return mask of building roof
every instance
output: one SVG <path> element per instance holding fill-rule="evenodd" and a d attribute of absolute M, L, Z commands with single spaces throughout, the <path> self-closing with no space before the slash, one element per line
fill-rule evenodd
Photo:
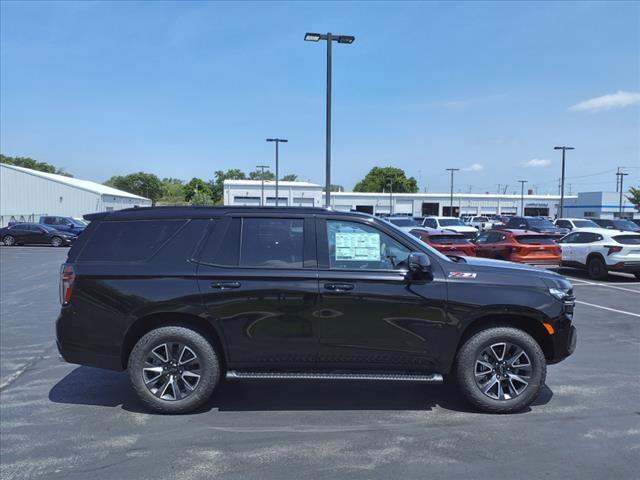
<path fill-rule="evenodd" d="M 279 187 L 314 187 L 321 188 L 320 185 L 308 182 L 298 181 L 278 181 Z M 224 185 L 256 186 L 260 187 L 262 184 L 262 180 L 224 180 Z M 265 180 L 264 183 L 265 186 L 275 186 L 275 180 Z"/>
<path fill-rule="evenodd" d="M 144 200 L 148 200 L 147 198 L 136 195 L 104 185 L 99 183 L 61 175 L 43 172 L 31 169 L 5 164 L 0 164 L 4 169 L 4 167 L 59 183 L 72 187 L 88 191 L 101 195 L 109 195 L 119 197 L 123 197 Z"/>

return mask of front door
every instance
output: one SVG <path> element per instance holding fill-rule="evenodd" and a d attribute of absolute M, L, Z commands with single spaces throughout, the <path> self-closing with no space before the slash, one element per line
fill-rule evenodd
<path fill-rule="evenodd" d="M 225 339 L 230 366 L 234 368 L 268 369 L 272 367 L 302 368 L 312 365 L 317 361 L 318 341 L 315 313 L 318 299 L 318 284 L 316 267 L 314 221 L 300 218 L 273 218 L 258 216 L 221 219 L 209 236 L 199 258 L 198 277 L 199 289 L 208 312 Z"/>
<path fill-rule="evenodd" d="M 350 219 L 339 220 L 334 217 L 317 221 L 320 300 L 315 316 L 319 319 L 320 344 L 320 360 L 326 368 L 419 370 L 431 371 L 439 356 L 439 343 L 446 320 L 445 304 L 446 298 L 446 283 L 438 264 L 434 262 L 434 280 L 429 282 L 411 283 L 407 282 L 407 259 L 411 249 L 396 232 L 384 231 L 371 221 Z"/>

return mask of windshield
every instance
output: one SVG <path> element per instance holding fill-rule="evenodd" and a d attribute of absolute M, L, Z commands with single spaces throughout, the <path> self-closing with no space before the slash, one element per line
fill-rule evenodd
<path fill-rule="evenodd" d="M 407 236 L 413 240 L 419 242 L 429 253 L 438 258 L 444 261 L 451 262 L 453 261 L 423 241 L 419 238 L 401 229 L 397 226 L 389 222 L 389 225 L 402 235 Z"/>
<path fill-rule="evenodd" d="M 419 226 L 418 222 L 415 219 L 411 218 L 393 218 L 388 221 L 397 226 L 404 227 Z"/>
<path fill-rule="evenodd" d="M 553 238 L 542 235 L 531 235 L 527 236 L 517 236 L 516 238 L 518 242 L 522 244 L 539 245 L 552 245 L 556 243 Z"/>
<path fill-rule="evenodd" d="M 466 226 L 461 220 L 456 218 L 457 219 L 442 219 L 438 220 L 440 226 Z"/>
<path fill-rule="evenodd" d="M 575 220 L 573 222 L 576 228 L 599 228 L 599 225 L 594 222 L 590 220 Z"/>
<path fill-rule="evenodd" d="M 541 218 L 536 217 L 528 218 L 528 222 L 531 226 L 540 227 L 554 228 L 555 226 L 549 220 Z"/>
<path fill-rule="evenodd" d="M 613 223 L 616 228 L 621 229 L 634 230 L 638 230 L 640 227 L 639 227 L 634 223 L 628 220 L 613 220 Z"/>
<path fill-rule="evenodd" d="M 72 223 L 73 223 L 77 226 L 87 226 L 88 224 L 88 222 L 84 220 L 79 218 L 74 217 L 72 218 L 71 219 Z"/>
<path fill-rule="evenodd" d="M 429 239 L 431 243 L 443 245 L 452 244 L 466 244 L 471 243 L 469 239 L 463 236 L 455 235 L 430 235 Z"/>
<path fill-rule="evenodd" d="M 617 235 L 619 236 L 614 236 L 613 239 L 619 243 L 627 245 L 640 245 L 640 235 Z"/>

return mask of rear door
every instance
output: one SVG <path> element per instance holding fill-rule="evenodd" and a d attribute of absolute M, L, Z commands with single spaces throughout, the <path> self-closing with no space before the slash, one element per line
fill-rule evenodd
<path fill-rule="evenodd" d="M 578 246 L 579 238 L 581 234 L 580 232 L 573 232 L 566 236 L 560 241 L 558 242 L 561 248 L 561 257 L 563 263 L 568 263 L 575 262 L 575 248 Z"/>
<path fill-rule="evenodd" d="M 316 315 L 319 320 L 321 342 L 319 359 L 326 368 L 369 369 L 399 369 L 430 370 L 443 352 L 440 350 L 442 330 L 446 323 L 446 282 L 438 263 L 433 259 L 434 281 L 409 284 L 406 279 L 408 255 L 412 249 L 400 236 L 364 219 L 331 217 L 320 218 L 317 225 L 320 292 L 320 302 Z"/>
<path fill-rule="evenodd" d="M 315 365 L 318 355 L 318 343 L 316 310 L 318 298 L 317 265 L 315 247 L 315 221 L 298 216 L 239 215 L 222 219 L 209 235 L 199 254 L 198 281 L 204 304 L 225 339 L 230 364 L 237 368 L 267 369 L 271 367 L 284 368 L 304 368 Z"/>

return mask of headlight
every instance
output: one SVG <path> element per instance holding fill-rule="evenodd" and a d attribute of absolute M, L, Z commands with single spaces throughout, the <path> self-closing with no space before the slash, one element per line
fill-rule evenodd
<path fill-rule="evenodd" d="M 561 301 L 564 300 L 567 295 L 567 292 L 563 290 L 555 288 L 549 288 L 549 293 L 557 299 Z"/>

